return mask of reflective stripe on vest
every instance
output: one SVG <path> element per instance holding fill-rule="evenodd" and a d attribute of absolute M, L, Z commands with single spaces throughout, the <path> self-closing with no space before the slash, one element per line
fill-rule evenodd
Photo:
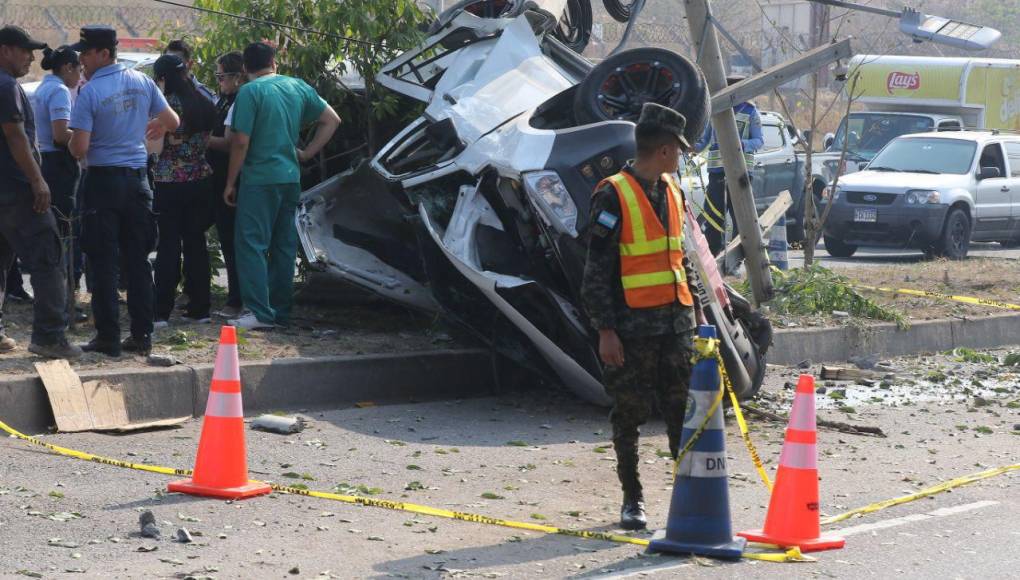
<path fill-rule="evenodd" d="M 684 204 L 678 185 L 670 175 L 663 175 L 663 179 L 667 185 L 668 223 L 665 229 L 641 187 L 631 175 L 621 172 L 604 180 L 614 186 L 621 207 L 622 219 L 619 251 L 620 255 L 621 280 L 627 305 L 632 308 L 650 308 L 666 305 L 678 300 L 683 305 L 692 306 L 693 302 L 683 265 L 683 226 Z"/>
<path fill-rule="evenodd" d="M 706 157 L 707 169 L 722 168 L 723 164 L 719 148 L 716 134 L 713 132 L 711 145 Z M 748 139 L 750 134 L 751 115 L 744 113 L 736 113 L 735 116 L 739 135 L 742 140 Z M 744 153 L 745 163 L 749 167 L 753 165 L 754 161 L 754 153 Z"/>

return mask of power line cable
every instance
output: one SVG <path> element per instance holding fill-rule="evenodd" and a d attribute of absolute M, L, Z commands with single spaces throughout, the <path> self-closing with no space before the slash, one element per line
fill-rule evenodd
<path fill-rule="evenodd" d="M 224 11 L 200 7 L 167 0 L 150 0 L 154 2 L 205 13 L 228 17 L 273 27 L 291 30 L 305 33 L 318 35 L 357 44 L 379 48 L 387 48 L 387 46 L 381 43 L 373 42 L 308 28 L 290 25 L 268 20 L 241 15 Z"/>

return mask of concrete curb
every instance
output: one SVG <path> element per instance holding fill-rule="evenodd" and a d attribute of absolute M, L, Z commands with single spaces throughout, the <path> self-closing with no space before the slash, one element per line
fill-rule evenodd
<path fill-rule="evenodd" d="M 349 405 L 359 401 L 400 402 L 482 396 L 490 393 L 493 385 L 491 355 L 485 350 L 467 349 L 392 354 L 282 359 L 244 363 L 240 366 L 246 415 L 276 410 Z M 128 415 L 133 422 L 203 415 L 214 365 L 210 365 L 113 370 L 90 370 L 79 373 L 82 381 L 99 380 L 118 385 L 127 392 Z M 0 379 L 0 419 L 22 432 L 35 433 L 44 431 L 54 423 L 50 405 L 41 381 L 35 374 Z"/>
<path fill-rule="evenodd" d="M 889 357 L 946 351 L 961 347 L 978 348 L 991 348 L 1020 343 L 1020 315 L 1007 314 L 975 319 L 943 319 L 913 323 L 907 330 L 898 330 L 894 324 L 876 324 L 861 328 L 849 327 L 806 329 L 781 329 L 776 331 L 774 342 L 768 353 L 768 363 L 782 365 L 795 365 L 805 360 L 816 362 L 842 362 L 850 357 L 877 353 Z"/>
<path fill-rule="evenodd" d="M 494 385 L 490 352 L 484 350 L 466 349 L 393 354 L 284 359 L 244 363 L 241 369 L 246 413 L 348 405 L 361 401 L 384 403 L 490 395 Z M 957 347 L 988 348 L 1020 343 L 1020 315 L 1001 315 L 977 319 L 949 319 L 919 322 L 900 332 L 893 324 L 881 324 L 858 328 L 778 329 L 767 362 L 791 366 L 808 359 L 815 363 L 845 361 L 848 357 L 876 353 L 889 357 L 950 350 Z M 101 379 L 127 390 L 128 412 L 132 422 L 203 415 L 212 374 L 212 364 L 189 367 L 127 369 L 110 371 L 96 370 L 80 372 L 83 381 Z M 0 379 L 0 418 L 20 430 L 31 433 L 45 431 L 53 422 L 50 406 L 40 379 L 33 374 Z"/>

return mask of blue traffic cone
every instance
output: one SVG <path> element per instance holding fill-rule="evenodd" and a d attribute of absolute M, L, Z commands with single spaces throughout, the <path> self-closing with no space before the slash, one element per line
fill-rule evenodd
<path fill-rule="evenodd" d="M 722 406 L 721 402 L 700 437 L 682 460 L 677 471 L 666 529 L 657 533 L 649 544 L 648 551 L 699 555 L 727 559 L 740 559 L 747 540 L 733 535 L 729 505 Z M 717 361 L 713 357 L 697 361 L 692 373 L 680 448 L 683 449 L 702 423 L 720 391 L 720 375 Z M 699 327 L 699 338 L 716 338 L 715 326 L 703 325 Z"/>

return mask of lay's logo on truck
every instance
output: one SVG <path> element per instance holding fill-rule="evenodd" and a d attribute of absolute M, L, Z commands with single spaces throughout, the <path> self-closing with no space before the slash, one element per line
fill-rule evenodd
<path fill-rule="evenodd" d="M 888 74 L 886 82 L 887 92 L 891 95 L 896 90 L 908 90 L 915 91 L 920 89 L 921 85 L 921 79 L 920 74 L 916 72 L 912 74 L 894 71 Z"/>

